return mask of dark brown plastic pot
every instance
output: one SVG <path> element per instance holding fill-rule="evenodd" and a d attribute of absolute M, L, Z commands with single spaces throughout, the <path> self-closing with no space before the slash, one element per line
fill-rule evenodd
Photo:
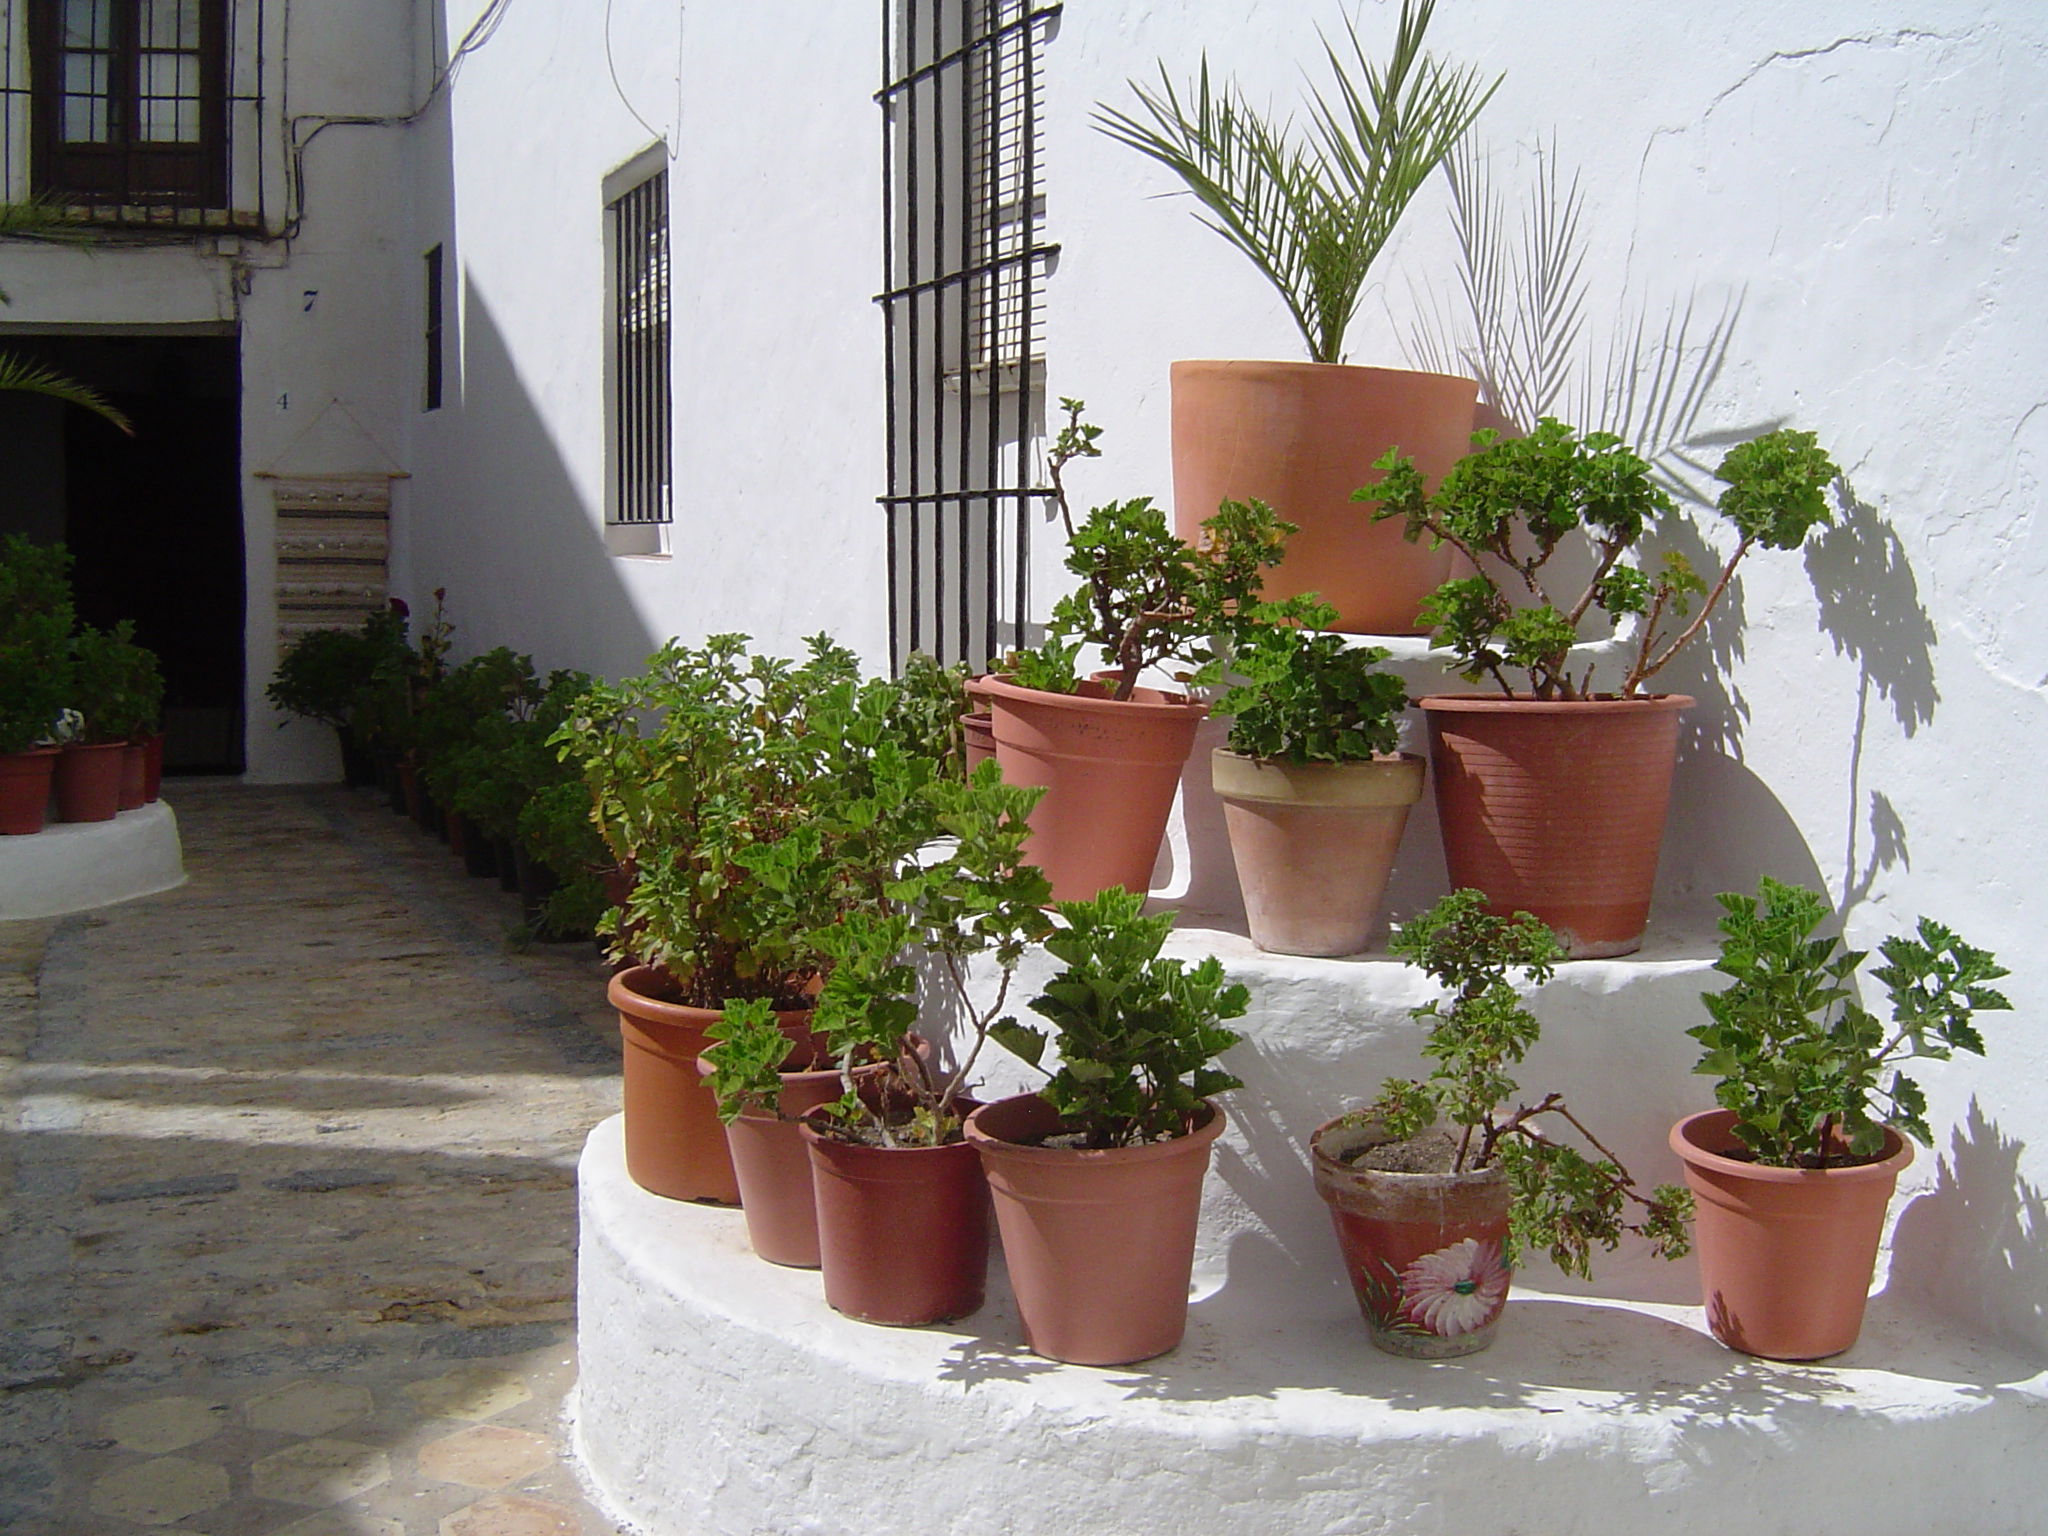
<path fill-rule="evenodd" d="M 1623 955 L 1639 948 L 1646 927 L 1670 798 L 1681 712 L 1695 702 L 1687 695 L 1559 701 L 1477 696 L 1439 696 L 1419 701 L 1429 724 L 1432 777 L 1451 886 L 1478 888 L 1500 916 L 1527 910 L 1552 928 L 1574 958 Z"/>
<path fill-rule="evenodd" d="M 118 807 L 120 811 L 140 809 L 147 801 L 147 748 L 145 743 L 132 740 L 125 744 L 123 752 Z"/>
<path fill-rule="evenodd" d="M 619 1015 L 623 1042 L 622 1089 L 626 1162 L 629 1174 L 644 1189 L 667 1198 L 732 1205 L 740 1198 L 725 1135 L 712 1095 L 702 1084 L 695 1060 L 709 1042 L 704 1030 L 719 1018 L 719 1011 L 667 1003 L 654 996 L 658 973 L 641 965 L 612 976 L 606 994 Z M 809 1010 L 778 1013 L 778 1021 L 795 1044 L 809 1041 Z"/>
<path fill-rule="evenodd" d="M 812 1167 L 825 1298 L 834 1309 L 857 1320 L 891 1326 L 922 1326 L 968 1316 L 984 1302 L 989 1244 L 988 1186 L 975 1147 L 965 1140 L 935 1147 L 876 1147 L 844 1141 L 819 1132 L 812 1115 L 800 1127 Z"/>
<path fill-rule="evenodd" d="M 29 835 L 42 831 L 58 754 L 57 749 L 45 747 L 0 756 L 0 835 Z"/>
<path fill-rule="evenodd" d="M 70 743 L 61 749 L 54 774 L 58 821 L 66 823 L 86 823 L 112 820 L 119 812 L 126 743 Z"/>
<path fill-rule="evenodd" d="M 810 1068 L 815 1054 L 807 1048 L 794 1052 L 780 1073 L 779 1114 L 745 1113 L 725 1123 L 724 1130 L 751 1244 L 759 1257 L 772 1263 L 799 1268 L 817 1268 L 820 1264 L 819 1236 L 811 1161 L 798 1120 L 806 1111 L 835 1101 L 841 1096 L 843 1079 L 836 1067 Z M 715 1068 L 701 1056 L 696 1068 L 707 1081 Z M 860 1075 L 880 1073 L 881 1067 L 859 1068 Z"/>
<path fill-rule="evenodd" d="M 1263 577 L 1262 591 L 1271 600 L 1313 591 L 1338 610 L 1337 629 L 1360 633 L 1409 634 L 1420 632 L 1419 605 L 1451 572 L 1451 550 L 1405 541 L 1399 519 L 1376 524 L 1350 493 L 1380 478 L 1373 464 L 1392 447 L 1412 456 L 1430 488 L 1470 447 L 1477 385 L 1470 379 L 1424 372 L 1296 361 L 1196 360 L 1171 364 L 1171 418 L 1175 528 L 1182 538 L 1194 542 L 1223 499 L 1263 499 L 1300 530 L 1290 538 L 1283 563 Z"/>
<path fill-rule="evenodd" d="M 1154 1357 L 1176 1347 L 1184 1334 L 1201 1192 L 1212 1144 L 1225 1126 L 1224 1113 L 1210 1101 L 1192 1133 L 1171 1140 L 1112 1150 L 1061 1149 L 1030 1144 L 1061 1127 L 1051 1103 L 1030 1094 L 999 1100 L 970 1116 L 966 1133 L 981 1155 L 1028 1348 L 1051 1359 L 1090 1365 L 1122 1364 Z"/>
<path fill-rule="evenodd" d="M 1323 1124 L 1311 1137 L 1311 1160 L 1316 1189 L 1328 1207 L 1347 1272 L 1373 1344 L 1389 1354 L 1430 1360 L 1472 1354 L 1490 1345 L 1508 1294 L 1512 1272 L 1505 1260 L 1512 1192 L 1499 1166 L 1466 1173 L 1427 1174 L 1383 1171 L 1353 1167 L 1344 1155 L 1388 1140 L 1378 1123 L 1345 1116 Z"/>
<path fill-rule="evenodd" d="M 1181 775 L 1207 707 L 1178 695 L 1140 687 L 1129 701 L 1113 701 L 1101 681 L 1084 681 L 1075 695 L 1054 694 L 987 677 L 980 686 L 991 702 L 996 754 L 1006 784 L 1047 789 L 1030 814 L 1024 857 L 1046 871 L 1053 901 L 1087 899 L 1114 885 L 1141 894 L 1147 891 Z"/>
<path fill-rule="evenodd" d="M 1878 1161 L 1854 1167 L 1815 1169 L 1770 1167 L 1727 1155 L 1739 1151 L 1731 1111 L 1715 1110 L 1689 1116 L 1673 1127 L 1669 1143 L 1681 1159 L 1695 1202 L 1694 1235 L 1709 1329 L 1734 1349 L 1767 1358 L 1793 1361 L 1825 1358 L 1851 1348 L 1860 1330 L 1887 1207 L 1900 1174 L 1912 1161 L 1912 1144 L 1890 1129 Z"/>

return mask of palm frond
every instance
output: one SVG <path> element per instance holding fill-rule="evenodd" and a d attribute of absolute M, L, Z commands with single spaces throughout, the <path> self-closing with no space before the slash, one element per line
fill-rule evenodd
<path fill-rule="evenodd" d="M 42 365 L 9 353 L 0 353 L 0 391 L 30 393 L 60 400 L 90 411 L 132 436 L 135 429 L 129 419 L 97 392 Z"/>

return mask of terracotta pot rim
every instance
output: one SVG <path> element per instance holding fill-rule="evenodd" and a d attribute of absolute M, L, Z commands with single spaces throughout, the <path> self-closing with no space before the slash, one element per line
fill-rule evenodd
<path fill-rule="evenodd" d="M 642 964 L 614 973 L 607 982 L 607 998 L 615 1008 L 659 1021 L 681 1024 L 693 1024 L 719 1015 L 722 1009 L 671 1003 L 650 995 L 635 984 L 635 979 L 654 976 L 656 968 Z M 803 1019 L 809 1016 L 814 1009 L 773 1010 L 779 1020 Z"/>
<path fill-rule="evenodd" d="M 844 1150 L 855 1156 L 867 1153 L 881 1154 L 893 1157 L 901 1155 L 952 1153 L 959 1156 L 960 1149 L 974 1145 L 964 1131 L 964 1121 L 975 1111 L 984 1106 L 979 1101 L 963 1095 L 955 1099 L 955 1108 L 963 1110 L 963 1134 L 960 1140 L 925 1146 L 903 1146 L 891 1147 L 851 1141 L 821 1133 L 813 1123 L 814 1117 L 821 1117 L 826 1105 L 805 1111 L 795 1122 L 806 1144 Z"/>
<path fill-rule="evenodd" d="M 1226 1126 L 1226 1115 L 1215 1099 L 1202 1099 L 1200 1108 L 1208 1113 L 1187 1134 L 1166 1140 L 1119 1148 L 1058 1148 L 1015 1143 L 989 1133 L 977 1122 L 983 1109 L 995 1110 L 1020 1100 L 1043 1098 L 1037 1092 L 1008 1096 L 981 1107 L 966 1119 L 964 1139 L 977 1146 L 997 1151 L 1002 1156 L 1036 1161 L 1047 1166 L 1054 1163 L 1125 1166 L 1171 1156 L 1180 1148 L 1216 1140 Z"/>
<path fill-rule="evenodd" d="M 1140 712 L 1158 717 L 1185 718 L 1192 713 L 1197 719 L 1208 714 L 1209 705 L 1183 695 L 1140 686 L 1132 699 L 1121 701 L 1086 693 L 1064 694 L 1029 688 L 990 678 L 983 689 L 989 699 L 1089 714 Z M 1092 679 L 1083 681 L 1083 689 L 1090 686 Z"/>
<path fill-rule="evenodd" d="M 1343 809 L 1379 809 L 1412 805 L 1420 801 L 1425 785 L 1427 760 L 1422 754 L 1404 751 L 1341 762 L 1290 763 L 1282 759 L 1261 758 L 1220 747 L 1212 750 L 1211 785 L 1224 800 Z"/>
<path fill-rule="evenodd" d="M 104 742 L 66 742 L 57 751 L 82 753 L 91 752 L 126 751 L 130 743 L 124 738 L 119 740 Z"/>
<path fill-rule="evenodd" d="M 1394 367 L 1387 365 L 1319 362 L 1303 359 L 1258 358 L 1188 358 L 1172 360 L 1168 371 L 1185 367 L 1220 368 L 1235 371 L 1269 370 L 1291 372 L 1361 375 L 1376 374 L 1403 377 L 1423 377 L 1452 380 L 1478 388 L 1478 382 L 1462 374 L 1447 374 L 1436 370 Z"/>
<path fill-rule="evenodd" d="M 1777 1185 L 1849 1184 L 1895 1180 L 1914 1158 L 1913 1142 L 1888 1126 L 1885 1131 L 1887 1151 L 1874 1162 L 1839 1168 L 1786 1168 L 1735 1159 L 1718 1153 L 1702 1141 L 1732 1143 L 1733 1110 L 1717 1109 L 1688 1115 L 1673 1126 L 1668 1139 L 1673 1152 L 1690 1167 L 1721 1177 Z"/>
<path fill-rule="evenodd" d="M 50 744 L 30 747 L 14 753 L 0 754 L 0 758 L 13 759 L 57 756 L 63 748 L 58 745 Z"/>
<path fill-rule="evenodd" d="M 1309 1148 L 1316 1175 L 1365 1181 L 1384 1181 L 1417 1189 L 1425 1182 L 1448 1188 L 1467 1187 L 1506 1183 L 1507 1170 L 1497 1162 L 1484 1168 L 1448 1173 L 1435 1173 L 1359 1168 L 1336 1157 L 1323 1148 L 1323 1138 L 1352 1116 L 1348 1113 L 1326 1121 L 1311 1134 Z"/>
<path fill-rule="evenodd" d="M 1586 714 L 1608 713 L 1620 708 L 1657 708 L 1681 711 L 1695 706 L 1696 699 L 1689 695 L 1670 693 L 1645 695 L 1625 699 L 1612 695 L 1576 700 L 1540 700 L 1518 695 L 1437 695 L 1420 698 L 1414 703 L 1426 712 L 1453 713 Z"/>

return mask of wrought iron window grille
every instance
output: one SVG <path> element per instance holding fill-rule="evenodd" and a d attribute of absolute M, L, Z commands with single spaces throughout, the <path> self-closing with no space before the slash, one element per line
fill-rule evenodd
<path fill-rule="evenodd" d="M 607 343 L 608 523 L 625 526 L 667 525 L 672 519 L 672 434 L 670 257 L 668 179 L 664 169 L 637 182 L 606 205 L 610 328 Z"/>

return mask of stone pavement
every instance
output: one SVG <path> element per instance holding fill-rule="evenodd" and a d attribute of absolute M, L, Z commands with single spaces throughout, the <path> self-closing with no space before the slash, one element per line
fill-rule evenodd
<path fill-rule="evenodd" d="M 243 1536 L 595 1536 L 618 1528 L 586 1505 L 564 1454 L 561 1405 L 574 1377 L 575 1159 L 587 1129 L 618 1106 L 617 1041 L 591 946 L 507 947 L 517 903 L 365 792 L 171 781 L 166 794 L 180 817 L 190 881 L 179 890 L 68 919 L 0 925 L 0 1187 L 8 1199 L 0 1264 L 0 1529 L 23 1536 L 128 1536 L 147 1531 Z"/>

